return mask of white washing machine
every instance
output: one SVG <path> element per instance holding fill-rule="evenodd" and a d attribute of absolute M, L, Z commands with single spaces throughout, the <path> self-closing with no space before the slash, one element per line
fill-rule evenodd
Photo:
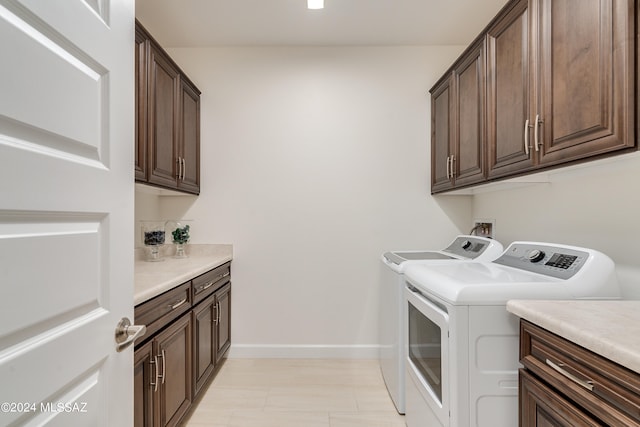
<path fill-rule="evenodd" d="M 404 281 L 402 274 L 407 265 L 424 263 L 439 264 L 458 263 L 462 261 L 470 261 L 475 262 L 490 261 L 498 257 L 503 252 L 503 247 L 498 241 L 483 237 L 467 235 L 460 235 L 453 240 L 450 245 L 441 250 L 421 251 L 399 251 L 387 252 L 382 255 L 381 274 L 382 280 L 380 294 L 379 321 L 379 336 L 380 346 L 379 357 L 382 374 L 389 393 L 399 413 L 404 414 L 405 410 L 405 362 L 406 358 L 404 338 L 406 334 L 404 327 L 406 320 L 403 298 Z"/>
<path fill-rule="evenodd" d="M 535 242 L 513 242 L 496 261 L 481 263 L 465 263 L 441 265 L 412 264 L 403 269 L 406 281 L 404 302 L 407 307 L 406 421 L 407 427 L 513 427 L 518 425 L 519 319 L 505 310 L 508 299 L 616 299 L 621 297 L 612 259 L 598 251 L 570 246 Z"/>

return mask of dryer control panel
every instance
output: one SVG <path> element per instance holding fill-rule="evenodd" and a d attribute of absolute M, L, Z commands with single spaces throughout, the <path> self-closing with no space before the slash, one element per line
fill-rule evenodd
<path fill-rule="evenodd" d="M 499 258 L 494 261 L 496 263 L 532 272 L 554 277 L 561 279 L 569 279 L 583 268 L 589 257 L 589 252 L 563 247 L 542 244 L 514 243 L 507 248 L 507 249 Z"/>

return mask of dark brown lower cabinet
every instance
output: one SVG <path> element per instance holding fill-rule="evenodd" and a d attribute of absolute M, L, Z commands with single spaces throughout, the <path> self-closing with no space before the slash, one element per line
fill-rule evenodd
<path fill-rule="evenodd" d="M 158 357 L 157 369 L 161 369 L 162 374 L 158 376 L 159 385 L 158 390 L 158 407 L 160 427 L 176 426 L 189 409 L 192 401 L 192 320 L 189 312 L 159 334 L 154 340 Z"/>
<path fill-rule="evenodd" d="M 154 408 L 154 399 L 157 392 L 156 365 L 156 355 L 153 349 L 153 341 L 150 341 L 135 350 L 134 357 L 134 427 L 151 427 L 155 425 Z"/>
<path fill-rule="evenodd" d="M 215 293 L 217 305 L 217 310 L 218 316 L 216 324 L 216 329 L 217 335 L 215 343 L 216 343 L 216 363 L 220 362 L 220 361 L 230 347 L 231 341 L 231 322 L 230 324 L 231 314 L 230 310 L 231 306 L 231 284 L 229 283 Z"/>
<path fill-rule="evenodd" d="M 231 286 L 229 282 L 196 306 L 193 311 L 194 335 L 194 395 L 198 394 L 207 382 L 230 347 L 230 304 Z"/>
<path fill-rule="evenodd" d="M 134 427 L 166 427 L 179 425 L 191 409 L 193 403 L 205 389 L 221 364 L 223 358 L 230 347 L 230 310 L 231 296 L 230 263 L 226 263 L 137 306 L 135 310 L 135 320 L 141 324 L 147 324 L 147 330 L 152 332 L 134 350 Z"/>
<path fill-rule="evenodd" d="M 215 321 L 217 316 L 215 295 L 212 295 L 196 306 L 193 311 L 194 337 L 194 347 L 195 351 L 194 358 L 194 393 L 198 394 L 213 372 L 216 360 L 215 357 L 215 344 L 216 334 Z"/>
<path fill-rule="evenodd" d="M 134 421 L 134 426 L 143 426 L 147 427 L 160 426 L 177 426 L 190 407 L 193 395 L 192 390 L 192 324 L 191 313 L 187 313 L 161 332 L 152 340 L 137 349 L 134 354 Z"/>
<path fill-rule="evenodd" d="M 559 336 L 521 319 L 520 338 L 520 348 L 521 362 L 525 368 L 519 371 L 520 427 L 588 427 L 597 426 L 626 427 L 640 426 L 640 375 Z"/>

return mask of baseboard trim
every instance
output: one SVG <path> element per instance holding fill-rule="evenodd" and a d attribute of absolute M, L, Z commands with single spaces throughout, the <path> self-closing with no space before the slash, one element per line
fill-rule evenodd
<path fill-rule="evenodd" d="M 265 345 L 243 344 L 232 344 L 228 356 L 230 358 L 290 358 L 313 359 L 377 359 L 379 352 L 379 345 Z"/>

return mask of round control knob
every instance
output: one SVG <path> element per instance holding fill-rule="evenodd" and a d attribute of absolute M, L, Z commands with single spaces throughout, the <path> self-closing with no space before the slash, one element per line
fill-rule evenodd
<path fill-rule="evenodd" d="M 471 243 L 469 240 L 466 240 L 462 242 L 462 245 L 461 245 L 464 250 L 466 250 L 470 248 L 472 244 Z"/>
<path fill-rule="evenodd" d="M 531 251 L 530 251 L 528 255 L 528 259 L 533 263 L 539 262 L 539 261 L 543 260 L 545 256 L 545 252 L 535 249 Z"/>

